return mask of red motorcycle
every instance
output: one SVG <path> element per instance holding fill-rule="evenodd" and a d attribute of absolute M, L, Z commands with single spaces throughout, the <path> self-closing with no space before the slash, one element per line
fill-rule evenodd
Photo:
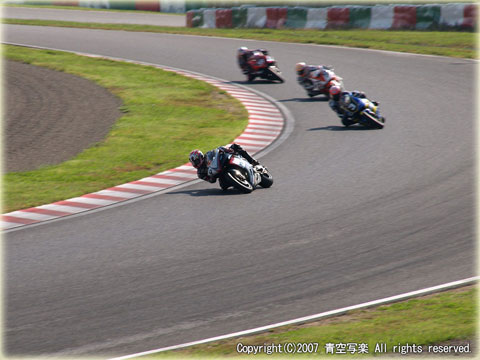
<path fill-rule="evenodd" d="M 249 82 L 251 82 L 257 77 L 272 81 L 278 81 L 283 84 L 284 80 L 281 76 L 282 75 L 278 67 L 277 67 L 275 59 L 268 55 L 260 51 L 255 51 L 252 55 L 247 62 L 249 66 L 250 70 L 246 75 Z"/>

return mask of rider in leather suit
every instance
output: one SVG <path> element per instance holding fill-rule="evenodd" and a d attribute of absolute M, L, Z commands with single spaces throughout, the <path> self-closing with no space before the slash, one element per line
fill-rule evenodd
<path fill-rule="evenodd" d="M 348 92 L 350 91 L 344 91 L 337 95 L 331 96 L 332 99 L 329 101 L 329 105 L 332 110 L 336 112 L 341 119 L 343 125 L 347 127 L 355 123 L 351 116 L 348 110 L 348 105 L 345 100 L 351 96 L 359 98 L 367 98 L 364 92 L 356 91 Z M 372 101 L 373 105 L 378 105 L 378 102 Z"/>
<path fill-rule="evenodd" d="M 215 169 L 217 168 L 216 164 L 213 164 L 212 161 L 215 161 L 217 152 L 220 151 L 239 155 L 246 159 L 249 163 L 255 166 L 259 164 L 250 154 L 239 145 L 234 143 L 228 148 L 222 146 L 213 150 L 209 151 L 204 155 L 200 150 L 194 150 L 190 153 L 189 158 L 192 165 L 194 167 L 197 169 L 197 176 L 201 179 L 207 181 L 211 183 L 215 183 L 219 173 Z M 222 180 L 220 179 L 220 184 L 222 188 L 226 188 L 226 184 L 222 184 Z"/>
<path fill-rule="evenodd" d="M 257 51 L 261 52 L 265 55 L 268 55 L 268 51 L 264 49 L 259 49 L 253 50 L 249 49 L 246 47 L 240 47 L 237 51 L 237 55 L 238 63 L 244 74 L 249 74 L 251 70 L 250 66 L 248 63 L 249 58 L 253 55 L 253 53 Z"/>
<path fill-rule="evenodd" d="M 298 76 L 297 79 L 298 83 L 303 87 L 310 93 L 315 90 L 323 88 L 331 79 L 331 72 L 326 70 L 331 70 L 331 68 L 327 66 L 322 65 L 316 66 L 312 65 L 308 65 L 304 62 L 296 63 L 295 69 Z"/>

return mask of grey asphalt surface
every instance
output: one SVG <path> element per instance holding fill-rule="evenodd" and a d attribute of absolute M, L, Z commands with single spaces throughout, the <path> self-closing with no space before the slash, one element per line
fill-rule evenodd
<path fill-rule="evenodd" d="M 218 186 L 203 182 L 126 205 L 5 234 L 6 301 L 5 345 L 11 354 L 99 355 L 125 355 L 265 325 L 466 278 L 475 275 L 474 200 L 474 61 L 333 47 L 158 34 L 5 25 L 4 41 L 95 53 L 173 66 L 244 83 L 235 61 L 235 50 L 240 46 L 269 48 L 287 79 L 285 84 L 256 83 L 249 86 L 272 96 L 288 108 L 295 118 L 295 127 L 288 139 L 261 159 L 275 177 L 273 188 L 257 190 L 251 194 L 222 193 Z M 301 60 L 315 64 L 324 63 L 333 65 L 348 89 L 364 90 L 370 98 L 378 100 L 388 123 L 383 130 L 344 129 L 323 98 L 309 99 L 295 81 L 294 64 Z"/>
<path fill-rule="evenodd" d="M 106 11 L 84 10 L 71 10 L 44 8 L 8 7 L 3 7 L 2 16 L 3 18 L 50 20 L 57 20 L 78 22 L 95 23 L 128 24 L 139 24 L 163 26 L 168 26 L 183 27 L 186 23 L 185 15 L 175 14 L 156 13 L 120 11 L 112 12 Z"/>

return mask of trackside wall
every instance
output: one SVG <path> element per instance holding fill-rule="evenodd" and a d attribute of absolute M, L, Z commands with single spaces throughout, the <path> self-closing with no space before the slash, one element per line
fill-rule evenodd
<path fill-rule="evenodd" d="M 250 5 L 246 6 L 243 0 L 221 0 L 217 1 L 209 0 L 5 0 L 4 3 L 40 5 L 75 6 L 94 8 L 150 11 L 172 13 L 187 13 L 186 27 L 227 28 L 284 28 L 307 29 L 335 29 L 350 28 L 395 30 L 399 29 L 418 30 L 450 30 L 475 31 L 478 21 L 478 6 L 473 3 L 463 3 L 416 5 L 387 4 L 371 6 L 353 5 L 338 5 L 327 7 L 313 7 L 291 6 L 292 2 L 282 1 L 289 5 L 262 7 Z M 295 3 L 301 4 L 300 0 Z M 278 4 L 283 2 L 279 0 Z"/>
<path fill-rule="evenodd" d="M 470 3 L 454 3 L 456 4 L 412 5 L 386 5 L 364 6 L 334 6 L 322 8 L 290 7 L 235 7 L 227 9 L 215 10 L 217 18 L 226 17 L 234 19 L 230 22 L 231 26 L 226 26 L 224 20 L 215 21 L 209 18 L 208 23 L 204 14 L 213 14 L 213 9 L 200 9 L 187 11 L 187 17 L 197 19 L 193 21 L 187 21 L 187 27 L 203 27 L 207 28 L 218 27 L 247 28 L 275 28 L 312 29 L 349 29 L 353 28 L 391 30 L 442 30 L 475 31 L 478 21 L 478 6 Z M 218 26 L 214 24 L 219 22 L 223 26 Z"/>

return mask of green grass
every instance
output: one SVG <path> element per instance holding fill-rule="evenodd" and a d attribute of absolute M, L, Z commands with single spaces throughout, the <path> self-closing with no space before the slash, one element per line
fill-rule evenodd
<path fill-rule="evenodd" d="M 139 31 L 178 34 L 225 37 L 286 42 L 334 45 L 414 53 L 466 58 L 476 58 L 476 34 L 469 32 L 413 31 L 358 30 L 298 30 L 276 29 L 212 29 L 173 27 L 165 27 L 146 25 L 135 25 L 88 23 L 82 23 L 59 21 L 8 19 L 3 19 L 3 23 L 15 24 L 101 29 L 112 30 Z"/>
<path fill-rule="evenodd" d="M 8 59 L 45 67 L 87 78 L 108 89 L 123 101 L 121 110 L 124 114 L 117 121 L 106 138 L 101 142 L 84 151 L 74 158 L 58 165 L 43 167 L 32 171 L 7 173 L 4 177 L 4 211 L 12 211 L 62 200 L 142 178 L 188 162 L 188 153 L 194 148 L 208 150 L 230 142 L 243 131 L 247 124 L 247 112 L 239 101 L 228 96 L 225 92 L 206 83 L 152 67 L 80 56 L 63 52 L 31 49 L 22 47 L 3 46 L 3 55 Z"/>
<path fill-rule="evenodd" d="M 392 352 L 394 346 L 409 344 L 421 345 L 424 352 L 428 352 L 428 346 L 436 344 L 448 344 L 455 341 L 463 345 L 475 338 L 476 328 L 476 289 L 472 287 L 464 288 L 374 308 L 349 312 L 345 315 L 322 320 L 315 323 L 278 328 L 263 334 L 221 341 L 195 346 L 180 350 L 156 354 L 149 357 L 173 357 L 177 358 L 194 357 L 218 357 L 239 355 L 236 351 L 237 344 L 252 345 L 298 343 L 318 343 L 318 351 L 315 355 L 325 355 L 325 343 L 331 343 L 335 344 L 344 343 L 368 344 L 369 355 L 375 355 L 375 347 L 377 343 L 386 343 L 388 351 Z M 352 356 L 348 353 L 342 356 Z"/>

